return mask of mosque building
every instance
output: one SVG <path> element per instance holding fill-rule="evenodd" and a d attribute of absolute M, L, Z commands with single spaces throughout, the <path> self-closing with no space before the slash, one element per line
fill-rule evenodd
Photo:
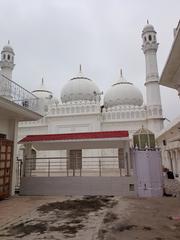
<path fill-rule="evenodd" d="M 36 96 L 43 102 L 44 117 L 39 120 L 19 123 L 18 138 L 21 139 L 27 135 L 48 134 L 70 133 L 91 132 L 123 130 L 127 130 L 131 140 L 134 133 L 143 126 L 156 134 L 163 128 L 163 119 L 159 83 L 159 79 L 156 54 L 158 47 L 156 36 L 156 32 L 154 28 L 151 24 L 147 23 L 142 32 L 142 41 L 143 39 L 142 49 L 145 56 L 146 70 L 146 78 L 145 82 L 146 94 L 146 102 L 143 98 L 141 91 L 135 85 L 125 78 L 121 70 L 118 80 L 111 85 L 103 95 L 101 90 L 93 80 L 85 75 L 81 67 L 78 74 L 66 82 L 64 86 L 61 90 L 61 95 L 60 99 L 54 98 L 52 92 L 46 88 L 43 78 L 40 87 L 32 92 Z M 8 78 L 12 79 L 12 74 L 13 68 L 11 65 L 3 66 L 3 60 L 9 56 L 14 63 L 14 50 L 10 47 L 7 49 L 3 49 L 1 57 L 1 71 L 8 73 Z M 118 149 L 107 149 L 99 150 L 79 149 L 82 156 L 89 155 L 97 155 L 97 150 L 99 155 L 118 155 Z M 53 153 L 57 156 L 67 156 L 73 152 L 73 149 L 69 151 L 60 150 Z M 39 156 L 44 156 L 45 153 L 38 152 Z"/>

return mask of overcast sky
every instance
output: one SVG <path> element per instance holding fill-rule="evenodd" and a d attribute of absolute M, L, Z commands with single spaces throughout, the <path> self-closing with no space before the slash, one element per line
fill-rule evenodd
<path fill-rule="evenodd" d="M 13 72 L 13 79 L 24 87 L 29 90 L 35 90 L 40 84 L 43 75 L 46 85 L 53 92 L 56 97 L 60 97 L 61 88 L 69 79 L 77 74 L 81 62 L 83 71 L 86 76 L 92 79 L 98 84 L 99 88 L 105 92 L 112 83 L 118 79 L 119 69 L 123 68 L 123 74 L 127 80 L 133 83 L 143 92 L 145 103 L 145 62 L 144 55 L 141 49 L 142 42 L 141 37 L 142 30 L 148 18 L 150 23 L 154 25 L 157 35 L 158 42 L 160 43 L 157 55 L 159 71 L 160 76 L 168 56 L 173 40 L 173 28 L 176 27 L 180 18 L 180 0 L 82 0 L 0 0 L 0 28 L 1 34 L 0 45 L 1 49 L 9 40 L 15 52 L 15 68 Z M 176 91 L 161 86 L 161 92 L 164 116 L 171 120 L 180 114 L 180 102 Z"/>

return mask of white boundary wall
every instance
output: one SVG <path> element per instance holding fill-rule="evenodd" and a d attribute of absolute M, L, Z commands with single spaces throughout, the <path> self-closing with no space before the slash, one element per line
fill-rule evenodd
<path fill-rule="evenodd" d="M 125 177 L 28 177 L 22 178 L 20 192 L 21 195 L 72 195 L 76 196 L 89 195 L 104 195 L 127 196 L 136 196 L 135 178 L 131 176 Z"/>

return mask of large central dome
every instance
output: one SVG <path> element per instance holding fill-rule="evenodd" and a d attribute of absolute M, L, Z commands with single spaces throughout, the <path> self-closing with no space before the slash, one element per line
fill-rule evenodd
<path fill-rule="evenodd" d="M 67 84 L 62 88 L 61 95 L 61 99 L 62 103 L 78 101 L 100 101 L 100 92 L 98 87 L 95 83 L 95 82 L 88 78 L 83 76 L 81 69 L 81 65 L 80 67 L 80 71 L 77 77 L 75 77 L 69 80 Z"/>
<path fill-rule="evenodd" d="M 139 89 L 135 87 L 132 83 L 126 81 L 123 77 L 121 71 L 120 79 L 109 88 L 106 93 L 104 97 L 104 105 L 106 108 L 121 105 L 130 105 L 141 106 L 143 103 L 143 98 L 142 94 Z"/>

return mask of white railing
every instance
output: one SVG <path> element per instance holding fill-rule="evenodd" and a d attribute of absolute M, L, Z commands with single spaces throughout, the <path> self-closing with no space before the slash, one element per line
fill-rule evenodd
<path fill-rule="evenodd" d="M 0 74 L 0 97 L 6 98 L 7 99 L 19 105 L 35 112 L 40 112 L 40 106 L 41 104 L 39 99 L 33 94 L 19 85 L 2 74 Z"/>
<path fill-rule="evenodd" d="M 90 102 L 91 101 L 79 101 L 77 102 L 73 102 L 62 104 L 52 104 L 49 109 L 49 114 L 47 115 L 53 115 L 51 116 L 58 115 L 72 115 L 85 114 L 100 113 L 100 104 L 94 101 Z"/>
<path fill-rule="evenodd" d="M 107 109 L 103 109 L 103 121 L 117 121 L 138 120 L 145 120 L 147 116 L 147 111 L 145 106 L 131 106 L 128 105 L 124 106 L 118 106 Z"/>

